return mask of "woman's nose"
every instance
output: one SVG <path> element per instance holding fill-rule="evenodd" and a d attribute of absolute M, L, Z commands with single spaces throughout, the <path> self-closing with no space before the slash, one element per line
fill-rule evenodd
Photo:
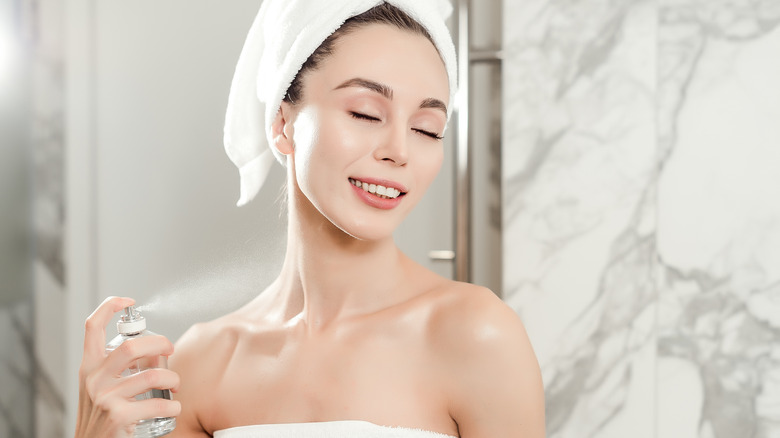
<path fill-rule="evenodd" d="M 381 139 L 376 148 L 374 154 L 375 158 L 379 160 L 391 162 L 398 166 L 403 166 L 409 161 L 409 149 L 407 131 L 405 128 L 394 128 Z"/>

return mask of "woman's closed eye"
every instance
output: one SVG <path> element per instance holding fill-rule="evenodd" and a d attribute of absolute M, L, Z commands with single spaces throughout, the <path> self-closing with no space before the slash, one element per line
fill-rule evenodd
<path fill-rule="evenodd" d="M 362 120 L 372 121 L 373 122 L 377 122 L 381 121 L 381 119 L 376 117 L 365 114 L 352 111 L 350 111 L 350 115 L 354 118 Z"/>
<path fill-rule="evenodd" d="M 356 119 L 363 120 L 371 122 L 380 122 L 381 120 L 380 118 L 365 114 L 353 111 L 349 111 L 351 116 Z M 413 128 L 413 131 L 430 138 L 437 140 L 442 140 L 444 136 L 442 136 L 437 133 L 422 129 L 417 128 Z"/>
<path fill-rule="evenodd" d="M 437 140 L 442 140 L 443 138 L 444 137 L 436 133 L 421 129 L 417 128 L 414 128 L 413 131 L 417 132 L 423 135 L 431 138 Z"/>

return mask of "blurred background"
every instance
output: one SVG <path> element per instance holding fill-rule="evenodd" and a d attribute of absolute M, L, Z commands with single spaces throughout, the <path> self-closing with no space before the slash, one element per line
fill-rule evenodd
<path fill-rule="evenodd" d="M 546 390 L 549 437 L 779 437 L 780 431 L 780 2 L 774 0 L 527 0 L 455 1 L 452 28 L 460 55 L 462 88 L 445 144 L 447 161 L 426 199 L 398 231 L 395 239 L 409 255 L 443 275 L 488 286 L 517 311 L 525 323 L 541 364 Z M 224 314 L 252 298 L 275 277 L 284 254 L 285 219 L 280 198 L 283 170 L 277 166 L 256 201 L 237 209 L 238 174 L 222 150 L 222 124 L 233 68 L 260 1 L 172 0 L 0 0 L 0 433 L 0 437 L 72 437 L 84 320 L 107 295 L 130 295 L 143 305 L 150 329 L 176 339 L 193 323 Z"/>

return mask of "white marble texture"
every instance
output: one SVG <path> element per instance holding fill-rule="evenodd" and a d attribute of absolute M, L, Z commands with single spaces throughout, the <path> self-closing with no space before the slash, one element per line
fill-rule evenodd
<path fill-rule="evenodd" d="M 679 383 L 679 375 L 688 375 L 701 392 L 695 402 L 660 411 L 658 427 L 670 436 L 682 436 L 681 432 L 690 428 L 690 418 L 696 418 L 699 437 L 780 437 L 780 288 L 780 112 L 780 3 L 739 1 L 721 4 L 670 2 L 663 5 L 660 26 L 663 36 L 659 72 L 663 90 L 659 115 L 659 149 L 663 155 L 658 184 L 658 207 L 657 250 L 661 268 L 658 359 L 665 376 L 658 381 L 658 404 L 662 407 L 688 396 L 689 389 Z"/>
<path fill-rule="evenodd" d="M 708 2 L 643 0 L 623 1 L 545 1 L 505 2 L 504 131 L 504 289 L 507 300 L 524 319 L 541 363 L 546 386 L 549 437 L 764 437 L 780 435 L 780 370 L 777 344 L 780 339 L 780 206 L 780 72 L 780 2 Z"/>

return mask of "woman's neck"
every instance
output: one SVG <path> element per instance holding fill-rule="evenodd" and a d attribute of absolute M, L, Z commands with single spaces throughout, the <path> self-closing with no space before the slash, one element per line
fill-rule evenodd
<path fill-rule="evenodd" d="M 340 319 L 374 312 L 405 299 L 401 294 L 407 289 L 402 284 L 406 277 L 403 273 L 407 260 L 395 244 L 391 235 L 384 239 L 372 241 L 360 240 L 349 235 L 335 226 L 317 210 L 303 196 L 303 200 L 290 202 L 289 207 L 287 251 L 281 273 L 277 281 L 275 305 L 285 320 L 302 320 L 309 331 L 319 331 Z"/>

